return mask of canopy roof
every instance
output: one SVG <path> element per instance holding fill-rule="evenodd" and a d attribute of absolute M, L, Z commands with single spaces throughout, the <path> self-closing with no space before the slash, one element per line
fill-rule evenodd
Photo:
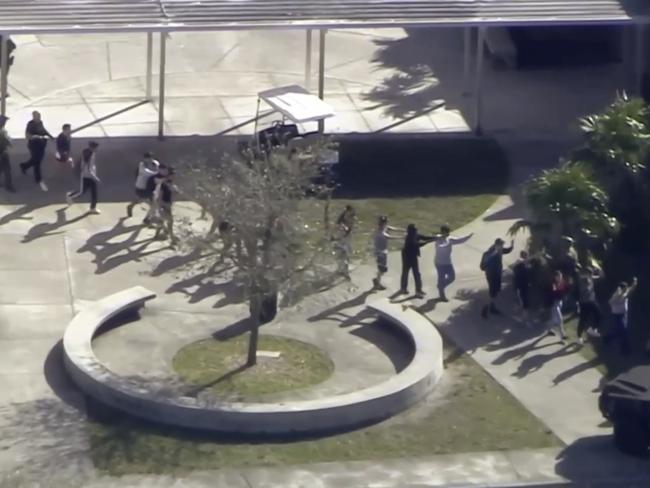
<path fill-rule="evenodd" d="M 325 102 L 315 95 L 311 94 L 301 86 L 295 85 L 289 85 L 275 88 L 260 92 L 258 96 L 274 109 L 296 123 L 302 123 L 321 120 L 335 115 L 333 109 Z"/>
<path fill-rule="evenodd" d="M 0 0 L 0 33 L 63 33 L 78 32 L 216 30 L 276 28 L 350 28 L 493 24 L 498 25 L 618 23 L 650 21 L 650 1 L 646 0 Z"/>

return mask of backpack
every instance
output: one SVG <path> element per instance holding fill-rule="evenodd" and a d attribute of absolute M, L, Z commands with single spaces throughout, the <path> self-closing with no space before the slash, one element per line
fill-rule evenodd
<path fill-rule="evenodd" d="M 486 270 L 488 261 L 491 254 L 491 249 L 489 249 L 483 253 L 480 262 L 479 266 L 481 271 L 485 271 Z"/>

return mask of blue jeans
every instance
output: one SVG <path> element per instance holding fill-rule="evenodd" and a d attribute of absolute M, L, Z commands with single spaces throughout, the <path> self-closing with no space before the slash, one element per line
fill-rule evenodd
<path fill-rule="evenodd" d="M 449 285 L 455 281 L 455 272 L 454 268 L 452 264 L 436 264 L 436 268 L 438 280 L 437 285 L 440 295 L 444 295 L 445 288 Z"/>

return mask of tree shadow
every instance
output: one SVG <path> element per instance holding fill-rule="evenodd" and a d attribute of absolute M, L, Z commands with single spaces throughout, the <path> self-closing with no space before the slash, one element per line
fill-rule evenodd
<path fill-rule="evenodd" d="M 202 393 L 206 390 L 223 382 L 245 371 L 251 367 L 247 364 L 243 364 L 211 381 L 210 382 L 195 386 L 188 390 L 185 394 L 187 396 L 196 397 Z"/>
<path fill-rule="evenodd" d="M 203 253 L 200 249 L 195 249 L 187 254 L 175 254 L 160 261 L 151 273 L 151 276 L 155 277 L 176 270 L 182 270 L 190 267 L 194 268 L 196 263 L 197 263 L 208 257 L 215 255 L 216 252 Z M 216 262 L 213 266 L 215 268 L 220 263 Z"/>
<path fill-rule="evenodd" d="M 42 237 L 63 233 L 63 230 L 61 230 L 64 226 L 72 224 L 85 218 L 91 213 L 87 212 L 69 220 L 66 217 L 66 213 L 67 207 L 63 207 L 55 211 L 56 217 L 56 222 L 48 222 L 37 224 L 30 228 L 22 240 L 23 243 L 27 243 Z"/>
<path fill-rule="evenodd" d="M 428 30 L 409 30 L 407 36 L 399 39 L 382 39 L 374 41 L 378 49 L 370 61 L 380 69 L 394 70 L 376 86 L 362 94 L 362 99 L 372 104 L 364 110 L 382 108 L 385 115 L 400 119 L 412 117 L 435 109 L 440 103 L 440 99 L 460 98 L 460 90 L 451 91 L 441 82 L 441 78 L 448 78 L 450 74 L 448 60 L 435 59 L 440 53 L 433 53 L 430 49 L 424 50 L 422 45 L 435 46 L 442 38 L 447 43 L 451 40 L 455 41 L 457 36 L 452 32 L 453 38 L 449 38 L 450 30 L 441 33 Z M 458 86 L 457 82 L 453 84 L 454 88 Z"/>
<path fill-rule="evenodd" d="M 184 295 L 188 298 L 188 303 L 194 304 L 219 295 L 223 296 L 212 306 L 215 308 L 241 303 L 245 301 L 245 287 L 238 279 L 234 278 L 227 281 L 215 282 L 216 274 L 229 270 L 232 267 L 228 265 L 220 270 L 200 273 L 179 280 L 172 284 L 165 292 L 169 294 L 176 293 L 180 293 Z"/>
<path fill-rule="evenodd" d="M 246 317 L 212 334 L 212 336 L 215 340 L 222 341 L 226 341 L 234 338 L 244 334 L 250 331 L 253 325 L 252 317 Z"/>
<path fill-rule="evenodd" d="M 624 486 L 630 488 L 648 486 L 650 479 L 650 472 L 647 459 L 627 456 L 616 449 L 610 435 L 600 435 L 580 439 L 569 445 L 557 456 L 556 461 L 555 472 L 571 482 L 576 486 Z"/>

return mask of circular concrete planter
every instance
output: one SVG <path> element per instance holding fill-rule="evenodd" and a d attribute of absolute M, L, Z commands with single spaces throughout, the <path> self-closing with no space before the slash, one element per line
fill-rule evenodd
<path fill-rule="evenodd" d="M 443 374 L 443 354 L 441 337 L 432 323 L 411 308 L 381 300 L 368 306 L 404 332 L 414 345 L 414 355 L 409 365 L 390 379 L 359 391 L 312 400 L 275 403 L 246 403 L 209 401 L 183 396 L 180 390 L 168 385 L 157 385 L 141 380 L 120 377 L 111 371 L 97 359 L 92 348 L 92 340 L 102 325 L 117 314 L 143 306 L 146 301 L 154 298 L 155 294 L 141 287 L 133 287 L 90 304 L 75 316 L 65 331 L 63 340 L 65 368 L 79 388 L 91 397 L 114 408 L 144 419 L 175 426 L 234 434 L 271 435 L 302 434 L 343 430 L 373 423 L 403 411 L 428 394 Z"/>

